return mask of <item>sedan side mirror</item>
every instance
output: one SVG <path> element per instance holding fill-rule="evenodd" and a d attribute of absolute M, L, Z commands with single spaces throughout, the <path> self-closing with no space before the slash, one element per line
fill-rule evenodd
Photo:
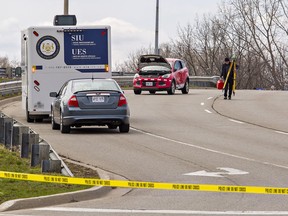
<path fill-rule="evenodd" d="M 50 92 L 49 96 L 50 94 L 50 97 L 57 97 L 57 92 Z"/>

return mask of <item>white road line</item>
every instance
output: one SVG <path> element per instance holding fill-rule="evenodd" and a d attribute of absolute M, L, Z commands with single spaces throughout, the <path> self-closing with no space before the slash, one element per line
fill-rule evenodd
<path fill-rule="evenodd" d="M 201 102 L 201 106 L 204 106 L 206 104 L 203 102 Z"/>
<path fill-rule="evenodd" d="M 288 133 L 280 131 L 274 131 L 277 133 L 285 135 L 288 135 Z"/>
<path fill-rule="evenodd" d="M 206 99 L 209 100 L 213 99 L 213 97 L 209 97 L 209 98 Z"/>
<path fill-rule="evenodd" d="M 130 213 L 139 214 L 171 214 L 192 215 L 288 215 L 288 211 L 204 211 L 182 210 L 148 210 L 126 209 L 106 209 L 84 208 L 75 208 L 55 207 L 46 207 L 42 208 L 37 208 L 33 210 L 40 211 L 51 211 L 64 212 L 95 213 L 113 213 L 132 214 Z"/>
<path fill-rule="evenodd" d="M 244 122 L 232 119 L 229 119 L 229 121 L 241 124 L 244 124 Z"/>
<path fill-rule="evenodd" d="M 210 152 L 227 156 L 244 160 L 248 161 L 255 162 L 262 164 L 278 167 L 279 168 L 288 169 L 288 166 L 279 165 L 277 164 L 260 161 L 246 157 L 240 156 L 233 154 L 228 153 L 215 150 L 203 147 L 192 144 L 187 143 L 180 141 L 175 140 L 165 137 L 147 132 L 131 127 L 130 128 L 130 129 L 156 138 L 172 142 L 182 145 L 190 147 L 195 148 L 206 151 Z"/>
<path fill-rule="evenodd" d="M 205 112 L 209 113 L 210 115 L 212 112 L 206 109 L 205 108 Z"/>

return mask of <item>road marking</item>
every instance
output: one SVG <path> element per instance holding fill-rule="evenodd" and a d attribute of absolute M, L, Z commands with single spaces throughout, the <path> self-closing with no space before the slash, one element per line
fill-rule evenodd
<path fill-rule="evenodd" d="M 132 214 L 130 213 L 139 214 L 171 214 L 176 215 L 174 214 L 181 215 L 233 215 L 283 215 L 287 215 L 288 211 L 205 211 L 183 210 L 163 210 L 133 209 L 107 209 L 85 208 L 76 208 L 56 207 L 45 207 L 41 208 L 36 208 L 32 210 L 39 211 L 46 211 L 65 212 L 69 212 L 90 213 L 108 213 L 117 214 L 115 213 L 124 214 Z"/>
<path fill-rule="evenodd" d="M 210 115 L 212 112 L 206 109 L 205 108 L 205 112 L 209 113 Z"/>
<path fill-rule="evenodd" d="M 209 100 L 213 99 L 213 97 L 209 97 L 209 98 L 206 99 Z"/>
<path fill-rule="evenodd" d="M 249 172 L 244 171 L 232 168 L 221 168 L 221 167 L 216 169 L 226 171 L 224 172 L 208 172 L 205 170 L 199 171 L 183 174 L 184 175 L 193 176 L 197 176 L 214 177 L 225 177 L 225 175 L 240 175 L 249 174 Z"/>
<path fill-rule="evenodd" d="M 241 124 L 244 124 L 244 122 L 232 119 L 229 119 L 229 121 Z"/>
<path fill-rule="evenodd" d="M 223 152 L 216 150 L 211 149 L 184 142 L 172 139 L 162 136 L 158 135 L 131 127 L 130 128 L 130 129 L 141 133 L 152 137 L 168 141 L 173 142 L 177 144 L 199 149 L 205 151 L 227 156 L 244 160 L 252 162 L 256 162 L 261 164 L 268 165 L 280 168 L 287 169 L 288 171 L 288 166 L 281 165 L 277 164 L 260 161 L 246 157 L 241 156 L 229 153 Z"/>
<path fill-rule="evenodd" d="M 201 106 L 204 106 L 206 104 L 203 102 L 201 102 Z"/>
<path fill-rule="evenodd" d="M 280 131 L 274 131 L 277 133 L 285 135 L 288 135 L 288 133 Z"/>

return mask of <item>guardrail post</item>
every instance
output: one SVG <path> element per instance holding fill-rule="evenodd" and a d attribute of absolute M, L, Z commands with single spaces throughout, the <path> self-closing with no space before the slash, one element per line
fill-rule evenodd
<path fill-rule="evenodd" d="M 39 156 L 39 144 L 32 144 L 31 157 L 31 167 L 35 167 L 36 166 L 40 163 Z"/>
<path fill-rule="evenodd" d="M 0 143 L 4 144 L 4 134 L 5 130 L 4 117 L 3 118 L 1 114 L 0 121 Z"/>
<path fill-rule="evenodd" d="M 42 160 L 48 160 L 49 158 L 50 146 L 46 144 L 33 144 L 32 147 L 31 161 L 31 165 L 32 167 L 36 166 L 40 164 Z"/>
<path fill-rule="evenodd" d="M 50 172 L 61 173 L 61 160 L 43 160 L 41 166 L 42 168 L 42 172 Z"/>
<path fill-rule="evenodd" d="M 6 148 L 11 148 L 12 142 L 12 135 L 13 123 L 13 119 L 11 118 L 4 118 L 4 143 Z"/>
<path fill-rule="evenodd" d="M 21 158 L 29 158 L 29 154 L 31 153 L 32 149 L 32 144 L 39 144 L 39 134 L 24 133 L 23 135 L 22 133 L 22 142 L 20 150 L 21 152 Z"/>
<path fill-rule="evenodd" d="M 41 143 L 39 145 L 40 149 L 39 147 L 39 154 L 41 162 L 43 160 L 48 160 L 49 158 L 50 149 L 50 145 L 49 144 L 45 144 Z"/>
<path fill-rule="evenodd" d="M 12 143 L 12 148 L 15 147 L 16 147 L 16 148 L 22 144 L 22 134 L 27 133 L 28 135 L 29 131 L 29 127 L 20 125 L 17 125 L 13 126 Z"/>

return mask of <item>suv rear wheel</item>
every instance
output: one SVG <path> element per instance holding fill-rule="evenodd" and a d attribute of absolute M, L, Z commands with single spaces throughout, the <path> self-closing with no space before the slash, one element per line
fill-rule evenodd
<path fill-rule="evenodd" d="M 189 83 L 187 79 L 185 83 L 185 84 L 183 88 L 182 90 L 181 88 L 182 94 L 188 94 L 189 92 Z"/>

